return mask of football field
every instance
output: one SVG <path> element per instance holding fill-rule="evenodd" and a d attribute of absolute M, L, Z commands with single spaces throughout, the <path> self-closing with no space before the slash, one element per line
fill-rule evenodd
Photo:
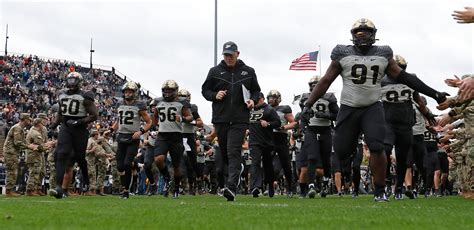
<path fill-rule="evenodd" d="M 238 196 L 236 202 L 228 202 L 222 197 L 206 195 L 200 196 L 184 196 L 177 199 L 165 198 L 161 196 L 132 196 L 127 200 L 121 200 L 117 196 L 95 197 L 78 196 L 60 200 L 49 197 L 0 198 L 0 229 L 164 229 L 474 229 L 474 201 L 454 196 L 438 198 L 422 198 L 411 200 L 391 201 L 387 203 L 374 203 L 372 196 L 364 196 L 354 199 L 348 196 L 340 198 L 335 196 L 324 198 L 309 199 L 287 198 L 283 196 L 253 198 L 249 196 Z"/>

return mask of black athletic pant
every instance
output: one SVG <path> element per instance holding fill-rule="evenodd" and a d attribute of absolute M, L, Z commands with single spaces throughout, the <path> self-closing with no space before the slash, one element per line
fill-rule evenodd
<path fill-rule="evenodd" d="M 88 171 L 87 166 L 87 162 L 85 158 L 85 152 L 86 152 L 89 135 L 89 131 L 83 126 L 72 128 L 74 127 L 69 127 L 63 122 L 59 131 L 56 150 L 55 154 L 56 168 L 56 185 L 58 188 L 62 188 L 63 178 L 67 168 L 73 166 L 75 162 L 77 162 L 81 170 L 85 184 L 89 185 Z"/>
<path fill-rule="evenodd" d="M 390 155 L 392 151 L 393 146 L 395 146 L 396 164 L 396 171 L 397 177 L 396 188 L 400 190 L 403 186 L 404 181 L 407 167 L 407 157 L 412 145 L 413 136 L 412 127 L 408 126 L 387 123 L 386 142 L 385 152 L 387 155 L 387 173 L 391 172 L 390 171 Z"/>
<path fill-rule="evenodd" d="M 132 163 L 134 159 L 138 152 L 139 144 L 139 139 L 131 140 L 131 136 L 130 139 L 131 141 L 123 143 L 119 141 L 128 138 L 123 138 L 123 136 L 131 135 L 133 134 L 121 134 L 119 133 L 117 137 L 118 143 L 118 147 L 116 156 L 117 166 L 118 171 L 121 173 L 125 172 L 125 175 L 121 175 L 120 178 L 122 188 L 128 189 L 130 185 L 131 181 L 132 173 L 131 174 Z"/>
<path fill-rule="evenodd" d="M 274 152 L 278 153 L 278 157 L 280 161 L 280 164 L 283 169 L 287 183 L 287 187 L 288 191 L 291 191 L 293 185 L 292 182 L 293 178 L 292 177 L 291 160 L 291 156 L 289 151 L 288 136 L 286 133 L 274 133 L 273 136 L 273 143 L 275 144 L 274 148 Z"/>
<path fill-rule="evenodd" d="M 218 123 L 214 125 L 216 129 L 218 139 L 222 158 L 224 164 L 227 164 L 228 172 L 227 185 L 226 183 L 227 188 L 236 194 L 236 193 L 240 179 L 240 175 L 243 169 L 242 164 L 241 158 L 242 146 L 244 139 L 246 130 L 248 129 L 248 124 L 244 123 L 235 123 L 231 124 L 227 123 Z"/>
<path fill-rule="evenodd" d="M 273 169 L 273 161 L 272 152 L 273 148 L 269 146 L 253 145 L 250 148 L 250 154 L 252 158 L 252 162 L 250 170 L 251 176 L 250 190 L 252 191 L 255 188 L 263 188 L 263 185 L 269 184 L 272 185 L 274 180 Z M 263 165 L 263 176 L 262 173 L 262 169 L 261 165 Z M 264 184 L 261 182 L 264 181 Z"/>
<path fill-rule="evenodd" d="M 144 162 L 144 169 L 147 177 L 151 185 L 155 183 L 154 173 L 153 175 L 152 169 L 154 162 L 154 146 L 152 146 L 148 145 L 145 153 Z"/>
<path fill-rule="evenodd" d="M 408 159 L 407 166 L 408 168 L 412 168 L 413 164 L 415 164 L 421 179 L 425 180 L 426 178 L 425 168 L 423 164 L 424 162 L 424 158 L 427 153 L 424 141 L 424 136 L 425 135 L 422 134 L 418 135 L 414 135 L 412 144 Z M 418 177 L 413 177 L 412 187 L 413 186 L 418 185 Z"/>
<path fill-rule="evenodd" d="M 196 147 L 195 134 L 193 133 L 183 133 L 183 138 L 187 138 L 187 143 L 192 151 L 186 151 L 187 157 L 186 159 L 185 157 L 186 163 L 186 172 L 188 179 L 188 183 L 192 183 L 196 180 L 197 164 L 197 151 Z"/>

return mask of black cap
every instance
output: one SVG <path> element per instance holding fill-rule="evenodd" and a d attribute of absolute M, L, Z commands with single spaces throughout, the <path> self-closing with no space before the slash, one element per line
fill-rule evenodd
<path fill-rule="evenodd" d="M 230 41 L 226 42 L 223 46 L 223 50 L 222 54 L 224 55 L 225 54 L 233 54 L 238 51 L 238 47 L 237 46 L 234 42 Z"/>
<path fill-rule="evenodd" d="M 261 92 L 259 92 L 259 100 L 261 98 L 265 98 L 264 94 Z"/>

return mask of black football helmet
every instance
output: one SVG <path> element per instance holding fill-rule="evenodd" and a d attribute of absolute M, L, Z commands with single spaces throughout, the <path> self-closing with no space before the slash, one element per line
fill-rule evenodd
<path fill-rule="evenodd" d="M 162 86 L 162 95 L 165 101 L 166 101 L 170 102 L 175 100 L 178 95 L 178 89 L 179 87 L 177 83 L 173 80 L 166 80 Z"/>

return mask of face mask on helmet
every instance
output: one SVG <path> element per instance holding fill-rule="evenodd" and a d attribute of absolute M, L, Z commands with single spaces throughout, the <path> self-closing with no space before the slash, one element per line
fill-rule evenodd
<path fill-rule="evenodd" d="M 128 101 L 130 101 L 136 98 L 138 95 L 137 96 L 138 86 L 133 82 L 127 82 L 122 88 L 123 98 Z"/>
<path fill-rule="evenodd" d="M 278 105 L 281 101 L 281 95 L 278 91 L 274 90 L 271 90 L 267 95 L 267 100 L 270 105 L 274 106 Z"/>
<path fill-rule="evenodd" d="M 178 96 L 178 89 L 179 87 L 177 83 L 173 80 L 167 80 L 162 86 L 162 95 L 165 101 L 174 101 Z"/>
<path fill-rule="evenodd" d="M 183 97 L 186 98 L 189 102 L 191 99 L 191 94 L 185 89 L 181 89 L 178 91 L 178 95 L 179 97 Z"/>
<path fill-rule="evenodd" d="M 403 57 L 399 55 L 395 55 L 394 57 L 395 61 L 400 68 L 404 70 L 406 70 L 407 66 L 407 62 L 406 61 Z"/>
<path fill-rule="evenodd" d="M 358 20 L 353 24 L 352 30 L 351 28 L 352 40 L 354 45 L 360 47 L 369 47 L 373 44 L 374 44 L 376 40 L 375 37 L 377 29 L 376 30 L 375 26 L 372 21 L 368 20 L 368 19 L 363 18 Z"/>
<path fill-rule="evenodd" d="M 162 90 L 162 95 L 165 101 L 174 101 L 177 96 L 177 92 L 176 89 L 170 88 L 165 88 L 163 89 Z"/>
<path fill-rule="evenodd" d="M 80 74 L 78 73 L 70 73 L 66 78 L 66 87 L 70 90 L 78 90 L 81 86 L 82 81 L 82 77 L 78 75 Z"/>

